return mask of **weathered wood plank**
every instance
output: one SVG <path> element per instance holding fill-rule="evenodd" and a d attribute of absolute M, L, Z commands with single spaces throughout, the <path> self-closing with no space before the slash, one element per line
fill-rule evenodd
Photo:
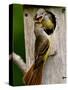
<path fill-rule="evenodd" d="M 55 41 L 54 43 L 53 41 L 53 49 L 56 49 L 57 50 L 57 54 L 55 56 L 51 57 L 49 57 L 47 61 L 44 65 L 43 73 L 42 84 L 50 84 L 61 83 L 65 83 L 66 81 L 66 79 L 61 78 L 64 76 L 65 78 L 66 74 L 66 29 L 65 25 L 66 27 L 65 23 L 66 25 L 65 20 L 65 14 L 66 13 L 62 12 L 62 8 L 55 8 L 57 7 L 53 8 L 54 7 L 50 8 L 52 7 L 48 8 L 46 6 L 45 10 L 46 9 L 54 13 L 56 17 L 57 24 L 56 29 L 53 36 Z M 25 36 L 26 42 L 25 40 L 26 50 L 26 59 L 27 67 L 29 68 L 33 62 L 34 60 L 34 50 L 35 40 L 34 29 L 34 25 L 33 18 L 37 10 L 37 8 L 32 8 L 34 9 L 29 8 L 25 8 L 24 13 L 24 24 L 25 32 Z M 26 17 L 25 14 L 28 14 Z"/>

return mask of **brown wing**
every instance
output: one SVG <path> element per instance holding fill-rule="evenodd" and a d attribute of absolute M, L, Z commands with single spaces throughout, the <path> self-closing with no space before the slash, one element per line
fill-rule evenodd
<path fill-rule="evenodd" d="M 40 37 L 36 38 L 35 47 L 35 68 L 39 66 L 38 65 L 42 62 L 43 64 L 43 60 L 41 59 L 43 59 L 43 55 L 46 54 L 47 51 L 49 47 L 49 41 L 46 37 L 42 37 L 38 36 Z"/>
<path fill-rule="evenodd" d="M 35 45 L 35 59 L 39 56 L 40 56 L 44 55 L 47 51 L 49 47 L 49 40 L 45 37 L 46 38 L 42 37 L 38 36 L 40 37 L 36 38 Z"/>

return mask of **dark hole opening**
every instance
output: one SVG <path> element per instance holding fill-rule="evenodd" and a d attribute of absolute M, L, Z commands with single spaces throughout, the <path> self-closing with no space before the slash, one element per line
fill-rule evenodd
<path fill-rule="evenodd" d="M 28 15 L 26 12 L 25 14 L 26 18 Z"/>

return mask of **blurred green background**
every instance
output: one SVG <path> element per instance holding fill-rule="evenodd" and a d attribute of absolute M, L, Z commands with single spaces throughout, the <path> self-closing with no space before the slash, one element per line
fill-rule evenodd
<path fill-rule="evenodd" d="M 21 56 L 24 60 L 24 63 L 26 61 L 25 56 L 25 46 L 24 33 L 24 25 L 23 14 L 24 10 L 23 9 L 23 5 L 17 4 L 13 4 L 13 51 L 17 54 Z M 24 85 L 23 76 L 23 74 L 17 65 L 13 63 L 13 85 L 15 86 L 20 85 Z"/>

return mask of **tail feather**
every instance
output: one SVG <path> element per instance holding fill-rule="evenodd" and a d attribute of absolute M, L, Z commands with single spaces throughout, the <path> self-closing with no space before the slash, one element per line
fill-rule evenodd
<path fill-rule="evenodd" d="M 38 68 L 34 69 L 34 63 L 26 74 L 24 78 L 26 84 L 29 85 L 37 85 L 41 84 L 42 78 L 42 74 L 43 66 L 43 62 Z"/>
<path fill-rule="evenodd" d="M 25 82 L 28 86 L 29 78 L 31 77 L 33 70 L 34 65 L 32 65 L 30 69 L 28 71 L 24 77 Z"/>

